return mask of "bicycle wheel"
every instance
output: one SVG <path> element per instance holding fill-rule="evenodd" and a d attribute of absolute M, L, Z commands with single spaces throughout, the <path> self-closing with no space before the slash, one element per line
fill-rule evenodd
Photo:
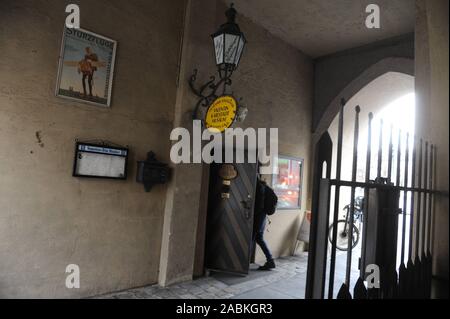
<path fill-rule="evenodd" d="M 350 228 L 350 224 L 345 220 L 338 220 L 336 224 L 337 224 L 337 230 L 336 249 L 343 251 L 348 251 L 348 235 Z M 359 230 L 354 224 L 353 228 L 352 245 L 352 249 L 358 244 L 360 235 Z M 333 224 L 331 224 L 329 228 L 329 240 L 332 245 L 333 233 Z"/>

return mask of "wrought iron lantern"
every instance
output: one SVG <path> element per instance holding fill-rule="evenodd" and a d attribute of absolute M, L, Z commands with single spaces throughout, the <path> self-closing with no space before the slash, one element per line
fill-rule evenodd
<path fill-rule="evenodd" d="M 230 76 L 233 71 L 237 68 L 243 52 L 246 42 L 245 36 L 241 31 L 236 21 L 236 16 L 237 12 L 231 3 L 230 7 L 226 12 L 227 21 L 225 24 L 221 25 L 217 32 L 212 35 L 215 51 L 216 63 L 219 70 L 220 78 Z"/>
<path fill-rule="evenodd" d="M 230 92 L 226 89 L 232 85 L 231 76 L 238 66 L 242 56 L 246 43 L 246 39 L 236 22 L 236 17 L 237 13 L 232 3 L 225 13 L 227 18 L 227 22 L 221 25 L 217 31 L 211 35 L 213 42 L 216 62 L 218 70 L 219 77 L 216 81 L 216 76 L 211 76 L 208 82 L 197 87 L 195 83 L 197 78 L 198 71 L 196 68 L 189 80 L 189 84 L 192 91 L 199 99 L 193 113 L 193 119 L 201 119 L 205 117 L 199 112 L 203 109 L 204 113 L 210 107 L 211 103 L 221 96 L 232 96 L 234 92 Z M 243 122 L 248 112 L 247 108 L 241 104 L 242 98 L 239 101 L 235 114 L 234 121 Z"/>

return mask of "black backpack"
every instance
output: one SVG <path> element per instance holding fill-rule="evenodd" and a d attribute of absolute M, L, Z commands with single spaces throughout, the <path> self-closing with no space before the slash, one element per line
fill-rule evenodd
<path fill-rule="evenodd" d="M 269 215 L 273 215 L 275 213 L 277 204 L 278 198 L 273 189 L 266 184 L 264 184 L 264 210 L 265 214 Z"/>

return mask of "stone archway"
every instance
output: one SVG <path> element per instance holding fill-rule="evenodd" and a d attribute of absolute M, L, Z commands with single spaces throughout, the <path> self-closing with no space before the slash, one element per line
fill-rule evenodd
<path fill-rule="evenodd" d="M 319 139 L 322 134 L 326 131 L 333 120 L 338 113 L 340 108 L 340 102 L 342 98 L 346 99 L 347 101 L 367 85 L 384 74 L 390 72 L 395 72 L 402 73 L 414 76 L 414 60 L 408 58 L 390 57 L 381 60 L 369 67 L 358 76 L 348 83 L 342 91 L 339 94 L 335 96 L 322 115 L 315 131 L 313 134 L 313 145 Z"/>

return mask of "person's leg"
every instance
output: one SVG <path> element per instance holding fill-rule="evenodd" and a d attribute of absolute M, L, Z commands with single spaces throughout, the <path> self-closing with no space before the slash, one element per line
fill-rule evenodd
<path fill-rule="evenodd" d="M 257 217 L 259 216 L 255 214 L 254 219 L 253 229 L 252 236 L 252 259 L 254 263 L 254 258 L 256 255 L 256 249 L 257 241 L 256 239 L 258 235 L 260 227 L 261 219 Z"/>
<path fill-rule="evenodd" d="M 275 264 L 271 253 L 267 244 L 264 239 L 264 234 L 266 223 L 266 218 L 264 218 L 260 225 L 260 227 L 257 232 L 256 235 L 256 243 L 259 245 L 263 252 L 265 256 L 267 261 L 264 266 L 262 266 L 258 269 L 265 270 L 275 268 Z"/>
<path fill-rule="evenodd" d="M 273 260 L 271 253 L 264 239 L 264 234 L 266 223 L 266 218 L 264 218 L 257 232 L 256 237 L 256 241 L 262 250 L 267 260 L 267 261 L 272 260 Z"/>
<path fill-rule="evenodd" d="M 83 92 L 86 97 L 86 83 L 85 83 L 87 75 L 84 73 L 83 72 L 82 78 L 82 82 Z"/>
<path fill-rule="evenodd" d="M 92 94 L 93 78 L 93 74 L 91 74 L 93 73 L 89 74 L 88 78 L 88 82 L 90 95 L 92 98 Z"/>

